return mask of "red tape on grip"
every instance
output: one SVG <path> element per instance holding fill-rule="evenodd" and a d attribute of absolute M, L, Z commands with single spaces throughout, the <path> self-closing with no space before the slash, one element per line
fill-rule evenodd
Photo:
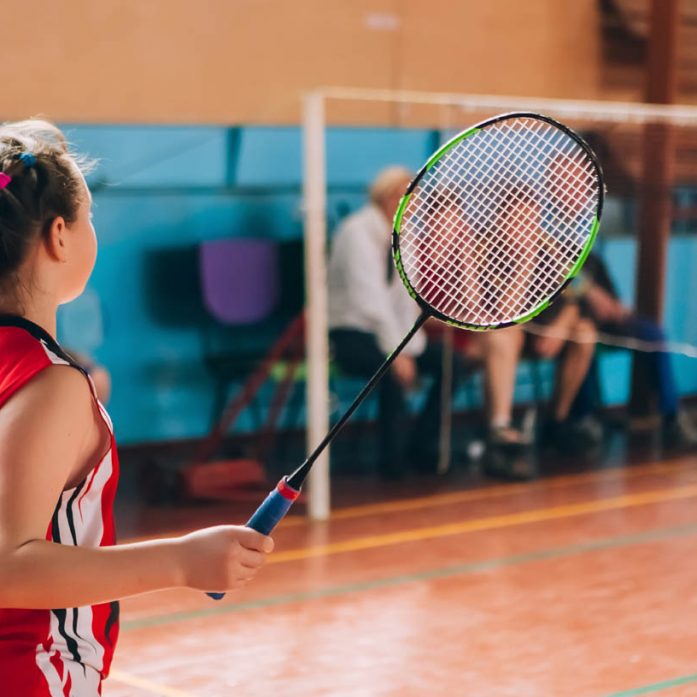
<path fill-rule="evenodd" d="M 276 489 L 284 498 L 290 501 L 294 501 L 299 497 L 300 492 L 289 486 L 285 477 L 279 481 Z"/>

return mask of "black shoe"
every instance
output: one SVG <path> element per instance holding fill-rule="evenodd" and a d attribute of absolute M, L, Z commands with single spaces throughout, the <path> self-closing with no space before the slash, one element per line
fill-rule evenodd
<path fill-rule="evenodd" d="M 697 445 L 697 429 L 685 412 L 680 412 L 665 421 L 663 425 L 662 436 L 663 443 L 665 447 L 674 448 L 688 448 Z"/>
<path fill-rule="evenodd" d="M 551 420 L 547 421 L 542 430 L 540 441 L 543 446 L 550 446 L 562 453 L 575 454 L 597 446 L 602 442 L 603 436 L 602 426 L 594 417 L 590 416 L 575 420 L 568 419 L 563 421 Z"/>
<path fill-rule="evenodd" d="M 433 474 L 437 473 L 437 469 L 439 458 L 437 447 L 415 447 L 413 446 L 408 449 L 407 458 L 411 471 L 421 474 Z"/>
<path fill-rule="evenodd" d="M 512 449 L 509 445 L 504 447 L 488 445 L 482 460 L 482 471 L 486 476 L 496 479 L 511 482 L 529 481 L 537 476 L 537 471 L 528 458 L 521 456 L 521 448 Z"/>
<path fill-rule="evenodd" d="M 575 419 L 571 421 L 571 427 L 575 434 L 589 446 L 599 445 L 603 441 L 604 431 L 602 423 L 594 417 L 590 415 L 579 419 Z"/>
<path fill-rule="evenodd" d="M 492 446 L 508 447 L 515 448 L 523 448 L 531 444 L 531 439 L 529 435 L 518 429 L 511 426 L 502 426 L 500 427 L 491 427 L 487 435 L 487 443 Z"/>

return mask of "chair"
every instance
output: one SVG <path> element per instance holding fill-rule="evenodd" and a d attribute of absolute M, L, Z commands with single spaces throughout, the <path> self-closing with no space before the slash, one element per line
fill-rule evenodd
<path fill-rule="evenodd" d="M 211 315 L 224 325 L 241 325 L 257 323 L 267 319 L 276 308 L 279 298 L 279 260 L 277 244 L 269 239 L 234 238 L 202 242 L 200 246 L 199 263 L 201 285 L 204 304 Z"/>
<path fill-rule="evenodd" d="M 275 329 L 269 322 L 278 306 L 280 285 L 280 270 L 277 244 L 271 240 L 248 238 L 230 238 L 202 242 L 199 248 L 199 272 L 201 293 L 203 304 L 212 322 L 204 326 L 203 337 L 204 360 L 216 383 L 213 417 L 214 422 L 223 410 L 231 382 L 249 373 L 264 353 L 274 337 Z"/>
<path fill-rule="evenodd" d="M 205 242 L 199 248 L 199 265 L 202 299 L 205 307 L 215 323 L 235 332 L 234 336 L 227 334 L 227 351 L 212 351 L 209 340 L 204 343 L 206 363 L 216 379 L 216 396 L 212 430 L 202 443 L 193 461 L 180 470 L 180 490 L 188 498 L 236 500 L 259 496 L 259 488 L 268 486 L 264 460 L 273 439 L 273 430 L 290 388 L 300 356 L 298 342 L 302 345 L 303 317 L 299 314 L 281 336 L 277 336 L 278 328 L 272 320 L 278 309 L 281 283 L 280 254 L 276 243 L 264 240 L 239 238 Z M 257 413 L 259 432 L 256 438 L 255 457 L 215 460 L 215 455 L 228 430 L 246 408 L 252 405 L 276 363 L 289 350 L 291 355 L 286 378 L 280 383 L 272 400 L 265 420 Z M 237 395 L 228 404 L 228 389 L 232 380 L 244 378 Z M 269 342 L 269 328 L 275 333 Z"/>

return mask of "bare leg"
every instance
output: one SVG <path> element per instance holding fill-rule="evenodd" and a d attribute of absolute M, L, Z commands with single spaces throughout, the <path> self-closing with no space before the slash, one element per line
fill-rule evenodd
<path fill-rule="evenodd" d="M 510 425 L 512 418 L 513 399 L 516 377 L 516 369 L 522 349 L 525 336 L 519 327 L 511 327 L 505 329 L 484 333 L 480 338 L 484 364 L 486 398 L 489 425 L 493 427 L 505 427 Z"/>
<path fill-rule="evenodd" d="M 575 325 L 572 337 L 579 340 L 568 342 L 563 352 L 558 366 L 553 407 L 553 417 L 555 421 L 561 422 L 568 418 L 571 407 L 581 385 L 590 367 L 594 355 L 597 333 L 592 322 L 582 318 Z"/>

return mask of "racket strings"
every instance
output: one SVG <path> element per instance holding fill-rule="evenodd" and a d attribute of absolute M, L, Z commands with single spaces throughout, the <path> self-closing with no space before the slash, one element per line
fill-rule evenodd
<path fill-rule="evenodd" d="M 501 168 L 493 174 L 489 175 L 488 182 L 485 178 L 482 193 L 485 196 L 497 196 L 497 192 L 492 192 L 491 188 L 488 184 L 489 181 L 493 181 L 498 182 L 499 186 L 498 197 L 500 198 L 502 192 L 500 184 L 502 180 L 506 178 L 510 179 L 516 176 L 520 177 L 520 172 L 513 172 L 510 167 L 501 169 Z M 577 194 L 578 193 L 585 194 L 585 192 L 580 190 L 578 187 L 574 187 L 575 190 L 571 193 Z M 519 153 L 521 150 L 520 144 L 512 149 L 514 153 Z M 510 152 L 505 155 L 510 158 Z M 486 223 L 491 223 L 491 221 L 487 219 Z M 560 155 L 563 155 L 563 151 L 561 151 Z"/>
<path fill-rule="evenodd" d="M 483 180 L 481 193 L 486 197 L 493 198 L 497 198 L 500 200 L 493 202 L 500 204 L 502 195 L 506 191 L 499 185 L 503 177 L 511 178 L 511 175 L 516 176 L 520 173 L 515 173 L 509 168 L 504 167 L 503 171 L 497 171 L 494 166 L 490 171 L 488 178 Z M 498 191 L 493 191 L 490 182 L 499 182 Z M 574 193 L 585 193 L 580 188 L 576 187 Z M 521 151 L 520 144 L 513 149 L 516 153 Z M 452 171 L 453 167 L 447 168 L 447 162 L 445 167 Z M 478 212 L 475 210 L 475 218 Z M 450 174 L 450 172 L 445 173 Z"/>
<path fill-rule="evenodd" d="M 458 274 L 458 265 L 454 263 L 452 248 L 448 249 L 442 242 L 436 240 L 437 268 L 450 270 L 446 277 L 443 272 L 435 274 L 438 281 L 448 290 L 456 288 L 462 292 L 472 285 L 473 274 L 467 272 L 467 268 L 464 269 L 463 278 L 456 282 Z M 504 263 L 506 256 L 510 257 L 512 249 L 505 241 L 500 251 L 500 264 L 495 260 L 490 272 L 494 277 L 510 273 L 510 269 Z M 477 242 L 478 251 L 475 262 L 472 266 L 476 269 L 480 268 L 486 257 L 491 257 L 490 240 L 488 245 L 482 245 L 482 239 Z M 443 310 L 448 313 L 452 312 L 455 299 L 451 299 L 451 303 Z M 523 253 L 523 261 L 532 259 L 532 255 L 529 251 Z M 520 293 L 520 304 L 525 304 L 528 300 Z M 494 301 L 484 302 L 484 310 L 488 305 L 493 307 Z M 447 250 L 448 258 L 444 258 L 443 250 Z M 434 300 L 430 296 L 435 291 L 430 291 L 429 300 Z M 478 298 L 480 306 L 483 298 Z M 485 243 L 488 238 L 484 238 Z"/>
<path fill-rule="evenodd" d="M 481 257 L 476 260 L 479 262 L 477 265 L 480 265 L 481 263 Z M 452 195 L 450 198 L 451 202 L 453 199 Z M 443 261 L 441 260 L 440 260 L 438 261 Z M 489 193 L 490 195 L 490 192 Z"/>
<path fill-rule="evenodd" d="M 573 267 L 582 252 L 598 202 L 599 186 L 591 161 L 581 146 L 563 131 L 541 120 L 516 118 L 475 134 L 451 149 L 427 171 L 413 191 L 402 218 L 400 247 L 403 269 L 416 292 L 440 313 L 465 324 L 490 325 L 512 320 L 530 311 L 556 291 Z"/>

